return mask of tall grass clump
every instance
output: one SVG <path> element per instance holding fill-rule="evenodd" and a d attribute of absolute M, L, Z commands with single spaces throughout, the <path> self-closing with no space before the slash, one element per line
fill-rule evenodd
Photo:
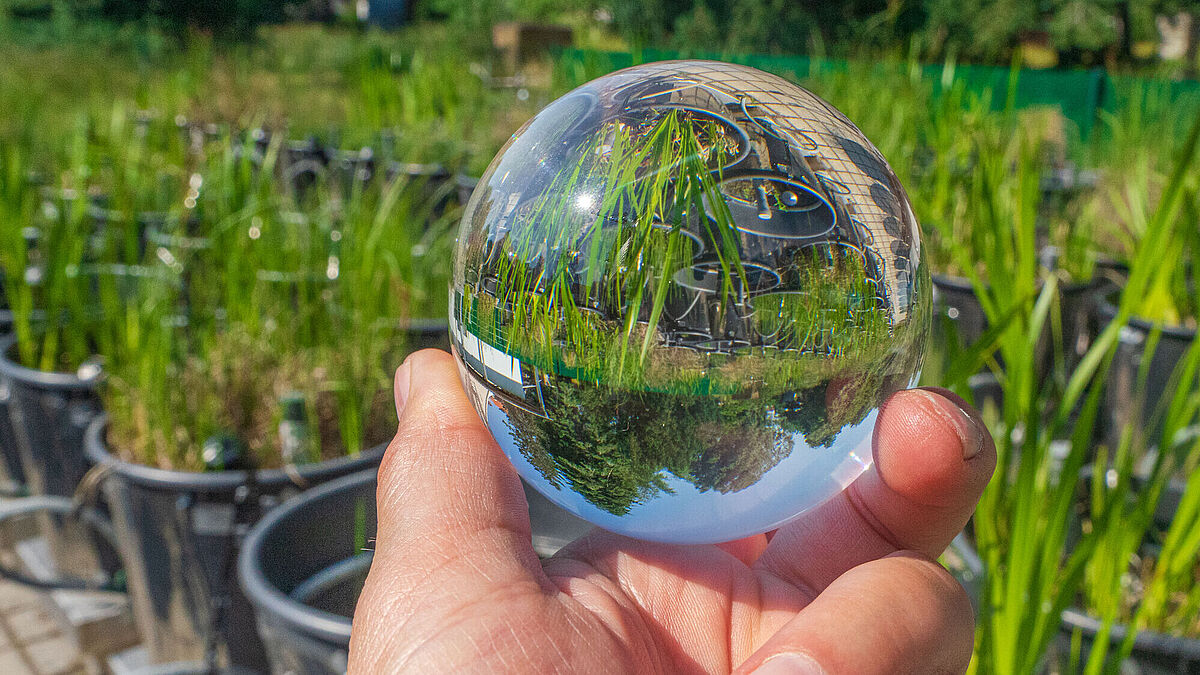
<path fill-rule="evenodd" d="M 177 298 L 147 298 L 140 318 L 146 321 L 142 349 L 128 351 L 129 359 L 111 363 L 104 395 L 111 418 L 110 443 L 127 459 L 166 468 L 202 470 L 201 448 L 210 437 L 235 437 L 259 466 L 309 462 L 360 451 L 384 440 L 390 429 L 390 373 L 405 351 L 407 319 L 444 311 L 445 277 L 438 277 L 433 262 L 445 257 L 451 212 L 437 214 L 422 180 L 377 181 L 341 196 L 325 179 L 312 187 L 312 195 L 298 195 L 273 175 L 279 142 L 273 143 L 261 165 L 252 166 L 231 138 L 222 152 L 214 154 L 195 203 L 201 228 L 150 253 L 176 262 L 187 282 Z M 285 454 L 279 434 L 284 398 L 302 399 L 306 432 L 301 449 Z"/>
<path fill-rule="evenodd" d="M 1010 214 L 1018 217 L 1016 231 L 1024 233 L 1012 248 L 1021 278 L 992 286 L 992 297 L 983 303 L 991 319 L 1000 320 L 1001 307 L 1033 300 L 1032 309 L 1024 313 L 1021 330 L 1006 330 L 997 337 L 1005 362 L 1002 374 L 1003 404 L 1000 417 L 990 421 L 997 444 L 998 463 L 995 477 L 983 495 L 974 520 L 976 544 L 987 567 L 973 670 L 986 673 L 1032 672 L 1041 667 L 1046 650 L 1058 632 L 1061 612 L 1075 603 L 1095 558 L 1113 553 L 1111 543 L 1100 534 L 1115 528 L 1129 528 L 1121 498 L 1097 499 L 1098 509 L 1091 514 L 1093 523 L 1073 544 L 1069 538 L 1081 468 L 1094 459 L 1095 424 L 1100 410 L 1102 388 L 1120 331 L 1148 290 L 1163 247 L 1189 225 L 1178 217 L 1200 127 L 1198 121 L 1181 148 L 1163 193 L 1150 218 L 1131 265 L 1129 279 L 1120 296 L 1116 319 L 1106 326 L 1072 372 L 1061 392 L 1050 391 L 1051 382 L 1039 382 L 1031 370 L 1037 335 L 1049 312 L 1055 279 L 1045 279 L 1039 291 L 1032 237 L 1023 219 L 1035 209 L 1028 202 L 1032 190 L 1020 188 L 1022 172 L 1019 168 L 1008 180 L 1018 183 L 1011 191 L 992 191 L 993 199 L 979 201 L 981 221 L 995 223 L 997 215 Z M 1062 429 L 1070 432 L 1064 448 L 1052 441 Z M 1125 459 L 1128 451 L 1119 449 L 1114 456 Z M 1154 499 L 1155 487 L 1145 491 Z"/>

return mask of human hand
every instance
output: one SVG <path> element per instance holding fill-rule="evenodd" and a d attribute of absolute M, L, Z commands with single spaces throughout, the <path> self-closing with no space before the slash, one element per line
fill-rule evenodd
<path fill-rule="evenodd" d="M 596 529 L 544 562 L 534 553 L 526 501 L 518 475 L 464 395 L 453 358 L 444 352 L 427 350 L 411 355 L 395 376 L 399 429 L 379 469 L 378 528 L 374 561 L 356 611 L 350 649 L 350 672 L 682 672 L 833 673 L 962 672 L 968 663 L 973 643 L 973 613 L 963 589 L 935 560 L 966 523 L 995 466 L 995 448 L 976 412 L 948 391 L 918 389 L 896 393 L 880 411 L 873 441 L 874 465 L 844 492 L 777 531 L 718 545 L 678 546 L 639 541 Z"/>

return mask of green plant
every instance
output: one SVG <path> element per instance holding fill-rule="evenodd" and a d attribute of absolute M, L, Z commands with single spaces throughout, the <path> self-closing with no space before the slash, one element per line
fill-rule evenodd
<path fill-rule="evenodd" d="M 187 281 L 181 296 L 146 298 L 129 322 L 146 327 L 111 363 L 104 398 L 112 418 L 110 437 L 123 456 L 141 463 L 186 470 L 203 469 L 198 451 L 206 438 L 220 434 L 237 436 L 262 467 L 283 463 L 278 435 L 280 397 L 299 391 L 306 404 L 310 443 L 300 459 L 310 461 L 362 450 L 381 441 L 388 426 L 391 368 L 404 352 L 406 319 L 444 313 L 446 280 L 422 261 L 447 256 L 449 225 L 456 213 L 433 213 L 442 198 L 421 180 L 354 182 L 348 194 L 341 194 L 327 178 L 319 178 L 307 196 L 296 193 L 274 175 L 281 141 L 274 141 L 258 166 L 240 140 L 227 139 L 202 173 L 194 204 L 200 228 L 155 254 L 172 260 Z"/>
<path fill-rule="evenodd" d="M 1171 400 L 1161 412 L 1164 417 L 1160 435 L 1152 440 L 1128 427 L 1110 457 L 1107 448 L 1101 448 L 1089 483 L 1089 495 L 1082 525 L 1098 543 L 1085 569 L 1081 593 L 1082 606 L 1102 621 L 1100 632 L 1087 655 L 1086 668 L 1088 673 L 1120 672 L 1120 664 L 1130 657 L 1137 631 L 1148 630 L 1192 637 L 1200 636 L 1200 624 L 1196 620 L 1200 597 L 1195 582 L 1200 556 L 1200 536 L 1196 535 L 1200 519 L 1200 440 L 1185 426 L 1195 419 L 1200 399 L 1193 386 L 1200 362 L 1200 342 L 1194 342 L 1174 374 Z M 1185 478 L 1183 496 L 1164 533 L 1155 534 L 1155 512 L 1171 480 L 1177 476 Z M 1121 642 L 1111 646 L 1111 629 L 1117 621 L 1131 628 Z M 1150 469 L 1138 477 L 1138 458 L 1152 458 Z M 1072 663 L 1079 663 L 1081 647 L 1076 639 L 1071 656 Z"/>
<path fill-rule="evenodd" d="M 975 519 L 976 542 L 987 567 L 973 670 L 977 672 L 1027 672 L 1034 671 L 1058 629 L 1060 612 L 1074 602 L 1093 558 L 1105 552 L 1108 542 L 1097 533 L 1128 525 L 1120 519 L 1120 498 L 1113 498 L 1092 514 L 1096 524 L 1070 549 L 1066 546 L 1079 473 L 1090 453 L 1103 384 L 1118 336 L 1149 287 L 1161 249 L 1181 223 L 1173 217 L 1181 200 L 1200 129 L 1198 120 L 1182 148 L 1162 197 L 1145 230 L 1120 299 L 1116 319 L 1105 327 L 1058 394 L 1033 376 L 1033 358 L 1037 337 L 1050 309 L 1056 281 L 1048 278 L 1038 292 L 1031 293 L 1038 281 L 1029 214 L 1033 211 L 1029 189 L 997 195 L 990 203 L 989 213 L 1025 213 L 1016 230 L 1025 233 L 1016 248 L 1022 278 L 991 286 L 991 298 L 983 304 L 991 319 L 1001 320 L 998 309 L 1012 303 L 1037 299 L 1019 324 L 1024 330 L 1008 330 L 999 336 L 1000 351 L 1004 356 L 1002 418 L 992 422 L 998 453 L 997 474 L 982 497 Z M 1051 441 L 1070 422 L 1069 449 L 1060 461 L 1052 461 Z"/>

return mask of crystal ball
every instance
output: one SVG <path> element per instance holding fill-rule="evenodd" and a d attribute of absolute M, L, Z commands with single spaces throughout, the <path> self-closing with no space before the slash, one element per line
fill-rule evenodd
<path fill-rule="evenodd" d="M 905 192 L 883 156 L 843 114 L 799 85 L 750 67 L 709 61 L 673 61 L 633 67 L 598 78 L 554 101 L 517 131 L 490 164 L 466 206 L 456 240 L 450 296 L 451 343 L 468 397 L 522 477 L 557 505 L 609 531 L 643 539 L 684 544 L 725 541 L 775 529 L 837 494 L 871 465 L 874 422 L 887 396 L 916 382 L 930 322 L 930 285 L 915 217 Z"/>

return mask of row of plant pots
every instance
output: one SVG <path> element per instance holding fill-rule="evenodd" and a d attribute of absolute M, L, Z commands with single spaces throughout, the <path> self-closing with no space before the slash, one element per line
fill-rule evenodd
<path fill-rule="evenodd" d="M 2 410 L 13 440 L 0 437 L 0 450 L 25 476 L 25 489 L 36 496 L 6 501 L 0 509 L 0 521 L 41 513 L 39 525 L 52 546 L 65 536 L 55 530 L 66 518 L 87 515 L 90 542 L 100 569 L 79 569 L 75 563 L 61 560 L 59 581 L 37 582 L 15 570 L 0 570 L 12 578 L 50 588 L 102 587 L 111 590 L 128 589 L 137 627 L 154 663 L 200 661 L 260 671 L 268 669 L 267 655 L 254 627 L 252 609 L 234 578 L 236 556 L 246 530 L 283 499 L 332 479 L 376 466 L 384 451 L 381 446 L 355 456 L 281 469 L 256 470 L 246 467 L 200 472 L 166 470 L 119 460 L 106 440 L 107 420 L 101 410 L 96 378 L 84 373 L 48 373 L 22 367 L 12 358 L 13 336 L 7 336 L 0 345 L 0 387 L 12 392 Z M 445 321 L 430 320 L 409 325 L 412 349 L 447 346 Z M 279 557 L 273 563 L 286 568 L 292 561 Z"/>
<path fill-rule="evenodd" d="M 463 173 L 450 174 L 440 165 L 391 162 L 386 171 L 387 180 L 391 181 L 401 176 L 411 181 L 424 181 L 424 192 L 437 203 L 432 213 L 438 214 L 452 202 L 462 206 L 467 203 L 478 182 L 479 178 Z M 147 243 L 163 245 L 168 244 L 202 248 L 205 243 L 189 234 L 196 229 L 199 219 L 194 213 L 183 219 L 169 212 L 147 211 L 133 215 L 133 220 L 144 234 L 141 253 Z M 104 245 L 103 232 L 106 226 L 128 221 L 129 215 L 107 208 L 105 194 L 88 194 L 87 214 L 98 230 L 92 241 L 93 248 Z M 48 202 L 61 199 L 74 199 L 72 195 L 64 195 L 59 191 L 49 191 L 42 197 Z M 317 173 L 308 173 L 302 190 L 307 190 L 315 184 Z M 26 232 L 35 242 L 39 232 L 31 228 Z M 368 182 L 376 175 L 372 173 L 360 180 Z"/>
<path fill-rule="evenodd" d="M 1105 417 L 1099 440 L 1112 444 L 1122 428 L 1136 420 L 1149 420 L 1167 392 L 1173 372 L 1196 337 L 1196 329 L 1180 326 L 1159 326 L 1161 333 L 1150 357 L 1146 381 L 1139 387 L 1138 375 L 1146 355 L 1147 344 L 1156 327 L 1150 322 L 1136 316 L 1131 318 L 1121 332 L 1105 389 L 1105 407 L 1111 414 Z M 1061 341 L 1059 347 L 1067 373 L 1075 366 L 1099 334 L 1118 314 L 1112 297 L 1118 291 L 1125 271 L 1119 264 L 1098 265 L 1096 276 L 1089 280 L 1059 286 L 1059 305 L 1061 309 Z M 983 337 L 989 327 L 988 320 L 970 281 L 963 278 L 935 275 L 933 279 L 938 319 L 933 323 L 941 341 L 958 339 L 962 345 L 969 345 Z M 1048 325 L 1044 330 L 1035 354 L 1037 373 L 1044 378 L 1054 372 L 1056 353 Z"/>
<path fill-rule="evenodd" d="M 1150 630 L 1139 630 L 1134 637 L 1129 663 L 1123 665 L 1121 672 L 1142 675 L 1200 675 L 1200 638 L 1179 637 Z M 1049 657 L 1063 664 L 1075 658 L 1081 659 L 1080 670 L 1086 665 L 1086 658 L 1104 628 L 1104 621 L 1075 605 L 1062 611 L 1058 638 Z M 974 606 L 978 607 L 980 587 L 971 581 L 987 572 L 972 545 L 969 537 L 960 536 L 954 543 L 953 561 L 967 561 L 951 565 L 951 569 L 966 588 Z M 1183 494 L 1184 486 L 1183 481 L 1171 481 L 1160 500 L 1155 517 L 1155 526 L 1161 530 L 1167 528 Z M 1108 628 L 1109 654 L 1128 636 L 1129 627 L 1124 624 L 1116 623 Z M 1087 485 L 1091 479 L 1093 468 L 1088 466 L 1081 476 L 1081 485 Z M 1081 498 L 1077 511 L 1087 511 L 1086 498 Z"/>
<path fill-rule="evenodd" d="M 1107 297 L 1119 288 L 1120 280 L 1127 272 L 1122 265 L 1105 262 L 1097 265 L 1092 279 L 1068 281 L 1057 286 L 1061 320 L 1061 341 L 1058 346 L 1065 359 L 1064 366 L 1069 370 L 1085 352 L 1110 318 L 1098 317 L 1097 308 L 1107 302 Z M 939 319 L 934 321 L 934 329 L 943 340 L 956 339 L 963 345 L 970 345 L 984 336 L 990 326 L 985 312 L 969 279 L 950 275 L 934 274 L 932 278 Z M 1052 372 L 1055 366 L 1056 346 L 1052 343 L 1051 329 L 1048 321 L 1037 347 L 1036 357 L 1038 373 L 1045 374 Z M 1052 269 L 1058 252 L 1048 247 L 1041 256 L 1045 267 Z"/>
<path fill-rule="evenodd" d="M 380 159 L 393 154 L 386 147 L 395 143 L 384 137 L 381 142 L 385 147 L 381 152 L 370 146 L 349 150 L 324 144 L 315 137 L 277 140 L 275 133 L 267 129 L 256 128 L 243 133 L 227 131 L 216 125 L 191 123 L 184 118 L 176 118 L 176 125 L 185 136 L 194 151 L 198 151 L 205 143 L 227 137 L 243 140 L 233 145 L 234 156 L 239 159 L 248 147 L 250 162 L 256 166 L 262 166 L 273 141 L 281 145 L 276 161 L 276 169 L 298 193 L 302 193 L 314 185 L 320 177 L 328 175 L 349 193 L 355 184 L 364 185 L 382 175 L 389 181 L 401 176 L 428 181 L 432 190 L 453 179 L 459 192 L 461 203 L 465 203 L 475 179 L 462 173 L 452 175 L 443 165 L 436 163 L 413 163 Z"/>
<path fill-rule="evenodd" d="M 1161 435 L 1162 421 L 1153 414 L 1173 391 L 1172 375 L 1196 339 L 1196 330 L 1181 326 L 1157 326 L 1139 317 L 1132 317 L 1119 334 L 1111 367 L 1104 384 L 1101 422 L 1096 442 L 1115 450 L 1122 431 L 1131 425 L 1139 425 L 1150 439 Z M 1102 265 L 1092 280 L 1059 287 L 1063 333 L 1062 351 L 1068 369 L 1075 366 L 1101 331 L 1118 316 L 1114 301 L 1126 271 L 1118 265 Z M 1158 675 L 1200 672 L 1200 638 L 1178 636 L 1140 629 L 1133 637 L 1129 663 L 1122 664 L 1122 672 Z M 956 335 L 967 345 L 983 336 L 988 328 L 988 321 L 969 280 L 935 276 L 935 300 L 944 319 L 941 329 L 949 339 Z M 1049 657 L 1066 663 L 1075 657 L 1085 659 L 1106 626 L 1076 603 L 1062 612 L 1060 633 Z M 1185 496 L 1186 482 L 1178 476 L 1168 479 L 1155 505 L 1152 530 L 1165 533 Z M 977 406 L 1003 407 L 1003 389 L 994 374 L 987 372 L 973 376 L 968 383 Z M 1052 371 L 1054 355 L 1048 332 L 1043 335 L 1035 355 L 1042 376 Z M 1130 627 L 1117 623 L 1106 630 L 1110 656 L 1127 636 Z M 1134 495 L 1144 496 L 1147 487 L 1138 467 L 1132 479 Z M 1076 510 L 1086 513 L 1090 507 L 1087 498 L 1080 499 Z M 1092 469 L 1089 465 L 1080 483 L 1090 483 Z M 1197 388 L 1197 383 L 1182 383 L 1186 387 Z M 1154 341 L 1153 354 L 1146 347 Z M 970 537 L 962 543 L 970 549 Z"/>

